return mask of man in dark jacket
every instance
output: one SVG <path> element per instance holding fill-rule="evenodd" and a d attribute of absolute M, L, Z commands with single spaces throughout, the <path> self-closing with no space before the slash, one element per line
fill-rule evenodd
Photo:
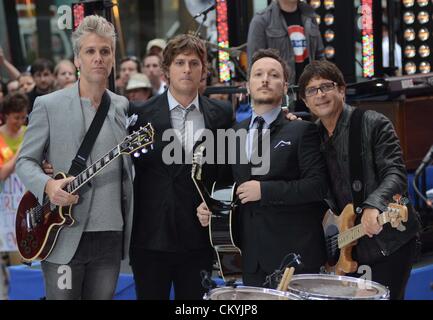
<path fill-rule="evenodd" d="M 295 271 L 302 273 L 318 273 L 325 260 L 326 252 L 322 224 L 323 215 L 326 209 L 323 203 L 328 188 L 325 162 L 320 152 L 320 141 L 317 129 L 313 123 L 304 121 L 289 121 L 281 109 L 282 98 L 286 90 L 289 72 L 285 62 L 274 49 L 258 50 L 254 56 L 250 67 L 247 86 L 254 106 L 252 116 L 233 127 L 236 132 L 247 132 L 247 138 L 231 147 L 229 151 L 236 153 L 236 163 L 232 164 L 233 177 L 238 185 L 237 194 L 241 203 L 239 212 L 235 212 L 240 219 L 240 238 L 241 242 L 243 283 L 248 286 L 263 287 L 268 275 L 278 269 L 289 253 L 301 254 L 303 266 Z M 197 215 L 202 225 L 207 227 L 211 213 L 203 203 L 197 210 Z M 261 163 L 264 170 L 259 170 L 254 164 L 254 150 L 261 150 L 265 160 Z M 255 148 L 255 130 L 259 140 L 262 131 L 263 147 Z M 242 159 L 249 159 L 250 163 L 242 163 Z"/>
<path fill-rule="evenodd" d="M 291 69 L 288 83 L 291 85 L 296 83 L 305 65 L 314 60 L 323 58 L 323 44 L 319 28 L 315 18 L 315 13 L 312 7 L 305 3 L 298 0 L 275 0 L 264 10 L 256 14 L 251 21 L 249 28 L 247 46 L 248 59 L 250 64 L 253 55 L 258 49 L 267 48 L 277 49 L 282 57 Z"/>
<path fill-rule="evenodd" d="M 351 118 L 356 109 L 344 103 L 345 95 L 345 82 L 339 69 L 333 64 L 327 61 L 315 61 L 306 67 L 299 80 L 300 94 L 310 111 L 319 118 L 318 123 L 322 141 L 321 149 L 327 161 L 334 201 L 330 201 L 333 211 L 338 214 L 346 205 L 359 199 L 357 192 L 361 192 L 361 200 L 355 208 L 357 216 L 357 223 L 361 223 L 368 237 L 360 238 L 353 257 L 361 264 L 367 265 L 371 268 L 372 280 L 387 286 L 390 290 L 391 299 L 403 299 L 406 284 L 409 277 L 416 248 L 416 235 L 419 230 L 419 225 L 416 213 L 409 210 L 408 220 L 403 231 L 392 228 L 388 222 L 382 226 L 377 222 L 379 214 L 387 210 L 387 206 L 395 194 L 406 195 L 407 179 L 400 144 L 390 120 L 375 111 L 366 111 L 360 119 L 361 142 L 360 151 L 362 172 L 360 180 L 353 180 L 358 167 L 351 164 L 350 142 Z"/>
<path fill-rule="evenodd" d="M 206 129 L 216 133 L 216 129 L 227 129 L 232 125 L 233 115 L 231 107 L 197 94 L 200 81 L 206 73 L 206 48 L 201 40 L 191 35 L 180 35 L 170 40 L 164 51 L 162 66 L 170 85 L 166 92 L 140 105 L 131 108 L 131 112 L 139 116 L 135 127 L 151 122 L 155 130 L 154 147 L 144 156 L 135 160 L 136 175 L 134 182 L 134 193 L 137 200 L 135 204 L 130 256 L 138 299 L 169 299 L 170 289 L 173 283 L 176 299 L 202 299 L 205 291 L 201 284 L 200 271 L 212 272 L 213 253 L 209 240 L 208 232 L 200 226 L 195 214 L 200 198 L 191 178 L 191 165 L 187 158 L 191 156 L 193 147 L 201 141 L 200 136 Z M 216 179 L 216 166 L 209 165 L 205 170 L 210 182 Z M 176 150 L 181 150 L 181 158 L 176 160 Z M 173 160 L 170 152 L 175 150 Z"/>

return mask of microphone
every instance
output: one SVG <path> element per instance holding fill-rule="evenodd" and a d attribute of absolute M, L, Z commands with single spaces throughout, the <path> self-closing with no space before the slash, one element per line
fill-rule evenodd
<path fill-rule="evenodd" d="M 419 176 L 419 175 L 424 168 L 432 161 L 433 151 L 433 145 L 432 145 L 427 153 L 423 159 L 420 166 L 416 169 L 415 176 Z"/>
<path fill-rule="evenodd" d="M 215 4 L 212 5 L 206 9 L 199 13 L 198 13 L 193 17 L 194 19 L 201 16 L 201 15 L 205 15 L 212 10 L 215 9 Z"/>
<path fill-rule="evenodd" d="M 301 256 L 299 254 L 293 253 L 288 253 L 283 259 L 280 265 L 279 269 L 275 270 L 272 274 L 266 276 L 263 285 L 264 288 L 269 288 L 276 289 L 281 279 L 286 268 L 294 266 L 297 266 L 298 270 L 303 268 L 303 264 L 301 260 Z M 288 262 L 286 261 L 290 258 L 292 259 Z"/>

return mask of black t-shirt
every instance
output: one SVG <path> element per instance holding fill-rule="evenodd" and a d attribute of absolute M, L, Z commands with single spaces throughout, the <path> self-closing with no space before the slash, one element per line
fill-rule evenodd
<path fill-rule="evenodd" d="M 307 44 L 306 39 L 304 28 L 302 22 L 301 14 L 298 8 L 295 12 L 288 12 L 281 10 L 286 22 L 288 28 L 287 32 L 288 32 L 291 43 L 294 53 L 295 58 L 296 76 L 296 84 L 305 66 L 309 63 L 308 54 Z"/>

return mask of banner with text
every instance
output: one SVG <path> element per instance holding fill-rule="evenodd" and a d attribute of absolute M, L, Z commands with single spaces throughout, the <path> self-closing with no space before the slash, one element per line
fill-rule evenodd
<path fill-rule="evenodd" d="M 15 224 L 16 212 L 20 201 L 25 191 L 25 187 L 24 186 L 16 174 L 12 174 L 9 178 L 2 182 L 0 182 L 0 251 L 17 251 L 15 232 Z"/>

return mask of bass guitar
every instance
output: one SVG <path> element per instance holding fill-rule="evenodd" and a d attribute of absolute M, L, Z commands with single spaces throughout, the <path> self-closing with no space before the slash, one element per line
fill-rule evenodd
<path fill-rule="evenodd" d="M 323 226 L 325 235 L 327 252 L 328 256 L 328 261 L 325 267 L 326 271 L 338 275 L 344 275 L 348 273 L 356 272 L 358 267 L 358 263 L 352 259 L 352 250 L 355 245 L 357 240 L 366 235 L 366 234 L 361 224 L 354 226 L 356 217 L 353 204 L 348 204 L 339 216 L 335 215 L 332 211 L 328 210 L 323 220 Z M 405 228 L 402 222 L 407 222 L 408 216 L 408 210 L 400 196 L 394 196 L 395 203 L 390 203 L 385 211 L 378 216 L 378 222 L 380 226 L 390 223 L 390 225 L 400 231 L 404 231 Z"/>

